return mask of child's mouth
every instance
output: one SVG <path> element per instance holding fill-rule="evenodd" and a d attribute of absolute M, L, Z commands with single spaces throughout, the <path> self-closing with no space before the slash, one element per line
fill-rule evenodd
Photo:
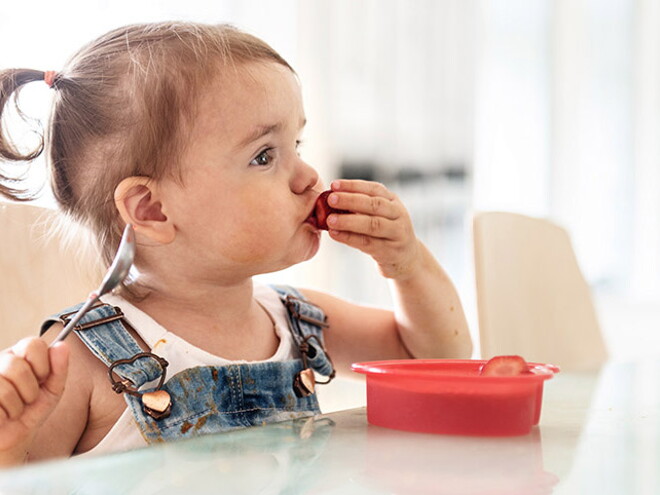
<path fill-rule="evenodd" d="M 305 223 L 311 224 L 314 228 L 318 229 L 318 227 L 316 215 L 316 208 L 314 207 L 307 218 L 306 217 Z"/>

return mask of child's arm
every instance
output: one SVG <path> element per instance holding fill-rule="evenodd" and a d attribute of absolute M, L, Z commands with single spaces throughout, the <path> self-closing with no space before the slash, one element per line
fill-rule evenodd
<path fill-rule="evenodd" d="M 471 357 L 472 345 L 461 303 L 453 284 L 427 248 L 416 238 L 408 212 L 396 195 L 381 184 L 356 180 L 339 180 L 332 183 L 333 194 L 329 197 L 332 207 L 352 211 L 352 214 L 332 214 L 328 219 L 330 237 L 369 254 L 377 262 L 383 276 L 390 280 L 395 306 L 394 312 L 354 305 L 328 295 L 311 291 L 304 291 L 310 300 L 322 307 L 328 316 L 331 327 L 325 334 L 328 350 L 340 368 L 358 360 L 385 359 L 402 357 L 429 358 L 444 358 Z"/>

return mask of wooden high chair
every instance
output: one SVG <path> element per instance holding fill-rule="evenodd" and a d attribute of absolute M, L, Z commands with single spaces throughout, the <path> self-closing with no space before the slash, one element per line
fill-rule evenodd
<path fill-rule="evenodd" d="M 72 249 L 65 249 L 62 245 L 61 238 L 51 233 L 50 228 L 57 215 L 54 211 L 30 204 L 0 202 L 0 349 L 4 349 L 26 336 L 38 336 L 41 324 L 45 317 L 85 299 L 91 290 L 95 289 L 101 281 L 103 273 L 99 260 L 90 260 L 91 256 L 84 256 Z"/>
<path fill-rule="evenodd" d="M 606 346 L 602 337 L 590 290 L 580 270 L 567 231 L 550 221 L 507 212 L 486 212 L 474 215 L 473 224 L 475 269 L 481 355 L 486 359 L 496 355 L 519 354 L 529 361 L 557 364 L 564 369 L 582 370 L 598 368 L 607 358 Z"/>

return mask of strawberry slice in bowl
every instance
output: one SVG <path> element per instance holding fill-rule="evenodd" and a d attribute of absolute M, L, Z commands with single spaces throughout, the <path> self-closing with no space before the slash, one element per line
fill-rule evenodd
<path fill-rule="evenodd" d="M 516 376 L 531 373 L 529 364 L 520 356 L 516 355 L 503 355 L 499 356 L 495 356 L 482 365 L 479 374 L 482 376 Z"/>
<path fill-rule="evenodd" d="M 326 190 L 319 195 L 316 201 L 314 209 L 310 215 L 309 221 L 317 228 L 321 230 L 328 230 L 327 219 L 331 213 L 351 213 L 348 211 L 335 208 L 328 204 L 328 197 L 332 191 L 330 190 Z"/>

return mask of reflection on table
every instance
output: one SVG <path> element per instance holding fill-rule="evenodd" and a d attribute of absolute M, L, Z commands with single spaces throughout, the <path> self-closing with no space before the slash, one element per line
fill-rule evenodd
<path fill-rule="evenodd" d="M 475 495 L 514 494 L 660 493 L 660 360 L 641 363 L 611 363 L 598 373 L 561 373 L 546 384 L 541 424 L 526 436 L 496 438 L 431 435 L 404 432 L 367 425 L 365 409 L 354 409 L 307 419 L 235 431 L 107 456 L 65 460 L 0 471 L 0 493 L 23 494 L 63 493 L 90 494 L 138 493 L 143 494 L 193 493 L 264 494 L 371 494 L 390 493 Z"/>

